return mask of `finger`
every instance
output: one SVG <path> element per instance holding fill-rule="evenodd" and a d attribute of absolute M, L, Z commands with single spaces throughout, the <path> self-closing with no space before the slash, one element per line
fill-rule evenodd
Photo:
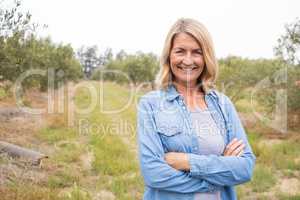
<path fill-rule="evenodd" d="M 235 139 L 231 141 L 226 147 L 226 152 L 232 152 L 235 148 L 236 144 L 237 145 L 239 141 Z"/>
<path fill-rule="evenodd" d="M 236 147 L 235 146 L 240 144 L 238 142 L 242 141 L 237 139 L 238 138 L 233 138 L 235 139 L 231 140 L 231 142 L 226 146 L 224 150 L 223 155 L 230 155 L 232 152 Z"/>
<path fill-rule="evenodd" d="M 227 152 L 228 152 L 228 151 L 231 147 L 231 146 L 237 142 L 238 141 L 237 138 L 234 138 L 234 139 L 230 141 L 230 143 L 226 145 L 224 153 Z"/>
<path fill-rule="evenodd" d="M 243 150 L 245 147 L 245 145 L 243 144 L 241 145 L 232 152 L 231 155 L 236 156 L 242 151 L 243 151 Z"/>
<path fill-rule="evenodd" d="M 225 147 L 229 147 L 228 148 L 232 146 L 234 143 L 238 141 L 237 138 L 234 138 L 234 139 L 230 141 L 230 143 Z"/>
<path fill-rule="evenodd" d="M 244 151 L 243 149 L 237 156 L 239 157 L 243 155 Z"/>
<path fill-rule="evenodd" d="M 228 152 L 230 154 L 232 154 L 233 151 L 241 145 L 244 143 L 242 142 L 244 141 L 240 140 L 239 141 L 235 143 L 229 147 Z"/>

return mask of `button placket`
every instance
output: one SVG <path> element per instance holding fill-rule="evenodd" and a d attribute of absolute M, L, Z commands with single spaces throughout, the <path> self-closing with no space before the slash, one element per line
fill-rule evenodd
<path fill-rule="evenodd" d="M 182 96 L 179 96 L 179 104 L 182 108 L 182 111 L 184 115 L 185 119 L 187 119 L 189 128 L 189 130 L 192 134 L 191 133 L 192 141 L 192 153 L 193 153 L 197 154 L 198 152 L 198 143 L 196 133 L 196 131 L 193 126 L 191 118 L 191 113 L 189 112 L 185 103 Z"/>
<path fill-rule="evenodd" d="M 194 131 L 193 130 L 193 124 L 192 124 L 190 112 L 188 110 L 184 102 L 182 101 L 184 100 L 181 100 L 183 105 L 182 105 L 184 112 L 185 116 L 188 120 L 190 130 Z"/>

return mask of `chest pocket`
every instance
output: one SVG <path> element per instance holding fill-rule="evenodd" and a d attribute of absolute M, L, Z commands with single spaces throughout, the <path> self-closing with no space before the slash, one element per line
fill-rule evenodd
<path fill-rule="evenodd" d="M 173 136 L 177 134 L 182 133 L 183 129 L 183 120 L 178 114 L 174 113 L 159 112 L 161 113 L 157 113 L 155 118 L 156 118 L 157 131 L 161 134 L 165 136 Z"/>
<path fill-rule="evenodd" d="M 179 115 L 175 113 L 168 113 L 160 112 L 160 113 L 156 115 L 156 119 L 157 131 L 162 141 L 165 152 L 186 152 L 191 143 L 188 135 L 184 133 L 184 119 Z"/>

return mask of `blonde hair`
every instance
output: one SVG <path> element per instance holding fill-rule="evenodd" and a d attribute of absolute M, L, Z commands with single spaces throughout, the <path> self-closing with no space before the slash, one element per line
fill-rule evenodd
<path fill-rule="evenodd" d="M 198 85 L 200 82 L 202 90 L 207 94 L 208 90 L 215 87 L 215 82 L 217 78 L 218 70 L 218 63 L 214 52 L 213 43 L 210 35 L 208 31 L 204 25 L 197 21 L 192 19 L 184 18 L 179 18 L 171 28 L 166 38 L 164 46 L 160 60 L 160 69 L 156 77 L 155 83 L 157 89 L 166 89 L 172 81 L 173 75 L 170 66 L 170 53 L 173 43 L 175 36 L 180 33 L 186 33 L 194 37 L 198 41 L 203 53 L 204 60 L 205 64 L 203 71 L 199 77 L 197 83 Z"/>

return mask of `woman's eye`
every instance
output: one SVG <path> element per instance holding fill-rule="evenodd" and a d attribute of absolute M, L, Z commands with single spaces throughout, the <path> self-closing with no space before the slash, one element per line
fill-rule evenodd
<path fill-rule="evenodd" d="M 179 50 L 174 52 L 177 54 L 183 53 L 181 52 L 183 51 Z"/>
<path fill-rule="evenodd" d="M 196 54 L 202 55 L 203 54 L 202 51 L 196 51 Z"/>

